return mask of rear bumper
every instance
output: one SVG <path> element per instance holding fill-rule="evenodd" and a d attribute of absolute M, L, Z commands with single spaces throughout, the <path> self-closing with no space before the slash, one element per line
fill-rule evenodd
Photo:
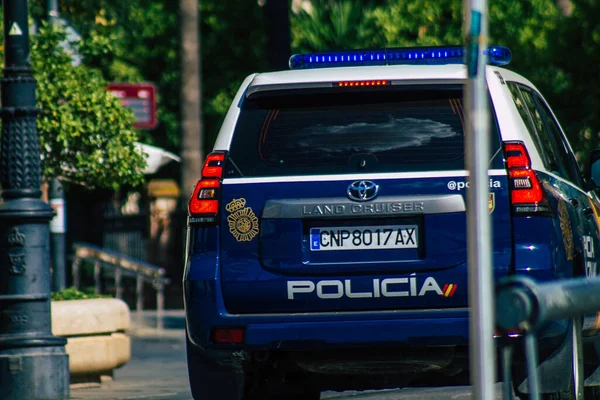
<path fill-rule="evenodd" d="M 184 282 L 184 291 L 187 328 L 190 339 L 197 347 L 221 349 L 272 349 L 285 350 L 372 346 L 457 346 L 468 345 L 469 337 L 468 308 L 452 309 L 359 312 L 335 312 L 280 314 L 230 314 L 225 309 L 219 288 L 214 281 L 199 281 L 189 280 Z M 245 327 L 244 343 L 240 345 L 218 345 L 211 342 L 210 333 L 213 327 Z M 567 328 L 567 323 L 558 322 L 546 328 L 542 337 L 563 337 Z"/>
<path fill-rule="evenodd" d="M 377 319 L 359 320 L 351 315 L 346 315 L 347 320 L 328 321 L 295 322 L 251 323 L 247 325 L 246 346 L 263 346 L 281 349 L 303 347 L 327 347 L 351 344 L 355 345 L 399 343 L 410 345 L 447 345 L 466 344 L 468 340 L 468 318 L 461 312 L 454 312 L 441 315 L 417 318 L 413 316 L 396 319 L 387 319 L 382 315 Z"/>

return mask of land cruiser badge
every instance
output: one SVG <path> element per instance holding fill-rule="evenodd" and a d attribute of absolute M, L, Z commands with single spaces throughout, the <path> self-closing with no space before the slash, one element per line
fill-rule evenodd
<path fill-rule="evenodd" d="M 242 199 L 233 199 L 230 203 L 226 205 L 226 210 L 231 214 L 227 217 L 230 232 L 238 242 L 242 242 L 251 241 L 259 232 L 258 223 L 258 219 L 250 207 L 244 207 L 246 203 L 246 199 L 240 198 Z"/>

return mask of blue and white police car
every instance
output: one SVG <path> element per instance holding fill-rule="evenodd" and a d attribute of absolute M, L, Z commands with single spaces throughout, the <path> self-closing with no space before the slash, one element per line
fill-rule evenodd
<path fill-rule="evenodd" d="M 321 391 L 402 387 L 411 385 L 468 383 L 468 330 L 466 200 L 469 182 L 465 165 L 463 92 L 467 75 L 462 46 L 354 51 L 291 56 L 290 70 L 251 75 L 243 82 L 225 118 L 212 153 L 208 155 L 189 203 L 184 284 L 190 384 L 195 399 L 318 399 Z M 558 122 L 545 99 L 529 80 L 502 67 L 512 59 L 508 48 L 490 46 L 485 74 L 489 94 L 491 136 L 488 206 L 493 228 L 493 272 L 496 280 L 511 274 L 524 274 L 541 281 L 596 274 L 600 249 L 600 203 L 594 191 L 600 176 L 599 154 L 592 152 L 583 173 Z M 554 321 L 540 333 L 540 379 L 545 398 L 574 398 L 574 382 L 583 359 L 588 398 L 599 398 L 600 370 L 594 341 L 600 325 L 593 316 L 577 322 Z M 523 398 L 527 398 L 527 378 L 521 357 L 516 356 L 514 388 Z M 498 337 L 513 336 L 518 340 L 519 332 L 498 332 Z"/>

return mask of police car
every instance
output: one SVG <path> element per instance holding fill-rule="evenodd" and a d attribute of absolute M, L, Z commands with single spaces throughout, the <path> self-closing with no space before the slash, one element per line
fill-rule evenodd
<path fill-rule="evenodd" d="M 404 48 L 293 55 L 289 70 L 251 75 L 243 82 L 227 114 L 211 154 L 207 158 L 190 200 L 184 279 L 189 375 L 192 392 L 196 399 L 318 399 L 321 391 L 468 383 L 468 327 L 466 214 L 469 180 L 465 165 L 463 89 L 467 78 L 463 47 Z M 511 274 L 524 274 L 540 281 L 596 274 L 600 243 L 600 203 L 594 191 L 600 172 L 597 152 L 592 153 L 583 174 L 556 118 L 541 93 L 525 78 L 504 68 L 513 56 L 507 47 L 488 47 L 489 64 L 485 71 L 490 103 L 489 211 L 492 223 L 493 271 L 496 280 Z M 583 361 L 587 398 L 598 398 L 596 388 L 600 384 L 595 339 L 600 326 L 593 315 L 576 322 L 555 320 L 539 334 L 541 385 L 545 398 L 573 398 Z M 525 399 L 528 391 L 523 357 L 515 355 L 514 389 Z M 497 332 L 498 339 L 519 340 L 520 332 Z"/>

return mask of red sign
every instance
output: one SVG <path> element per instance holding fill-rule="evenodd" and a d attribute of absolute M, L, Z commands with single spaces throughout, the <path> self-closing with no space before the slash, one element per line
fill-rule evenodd
<path fill-rule="evenodd" d="M 133 111 L 135 117 L 135 121 L 133 127 L 137 129 L 151 129 L 155 128 L 157 124 L 156 109 L 156 88 L 153 84 L 147 83 L 112 83 L 108 85 L 107 90 L 120 99 L 123 105 Z"/>

